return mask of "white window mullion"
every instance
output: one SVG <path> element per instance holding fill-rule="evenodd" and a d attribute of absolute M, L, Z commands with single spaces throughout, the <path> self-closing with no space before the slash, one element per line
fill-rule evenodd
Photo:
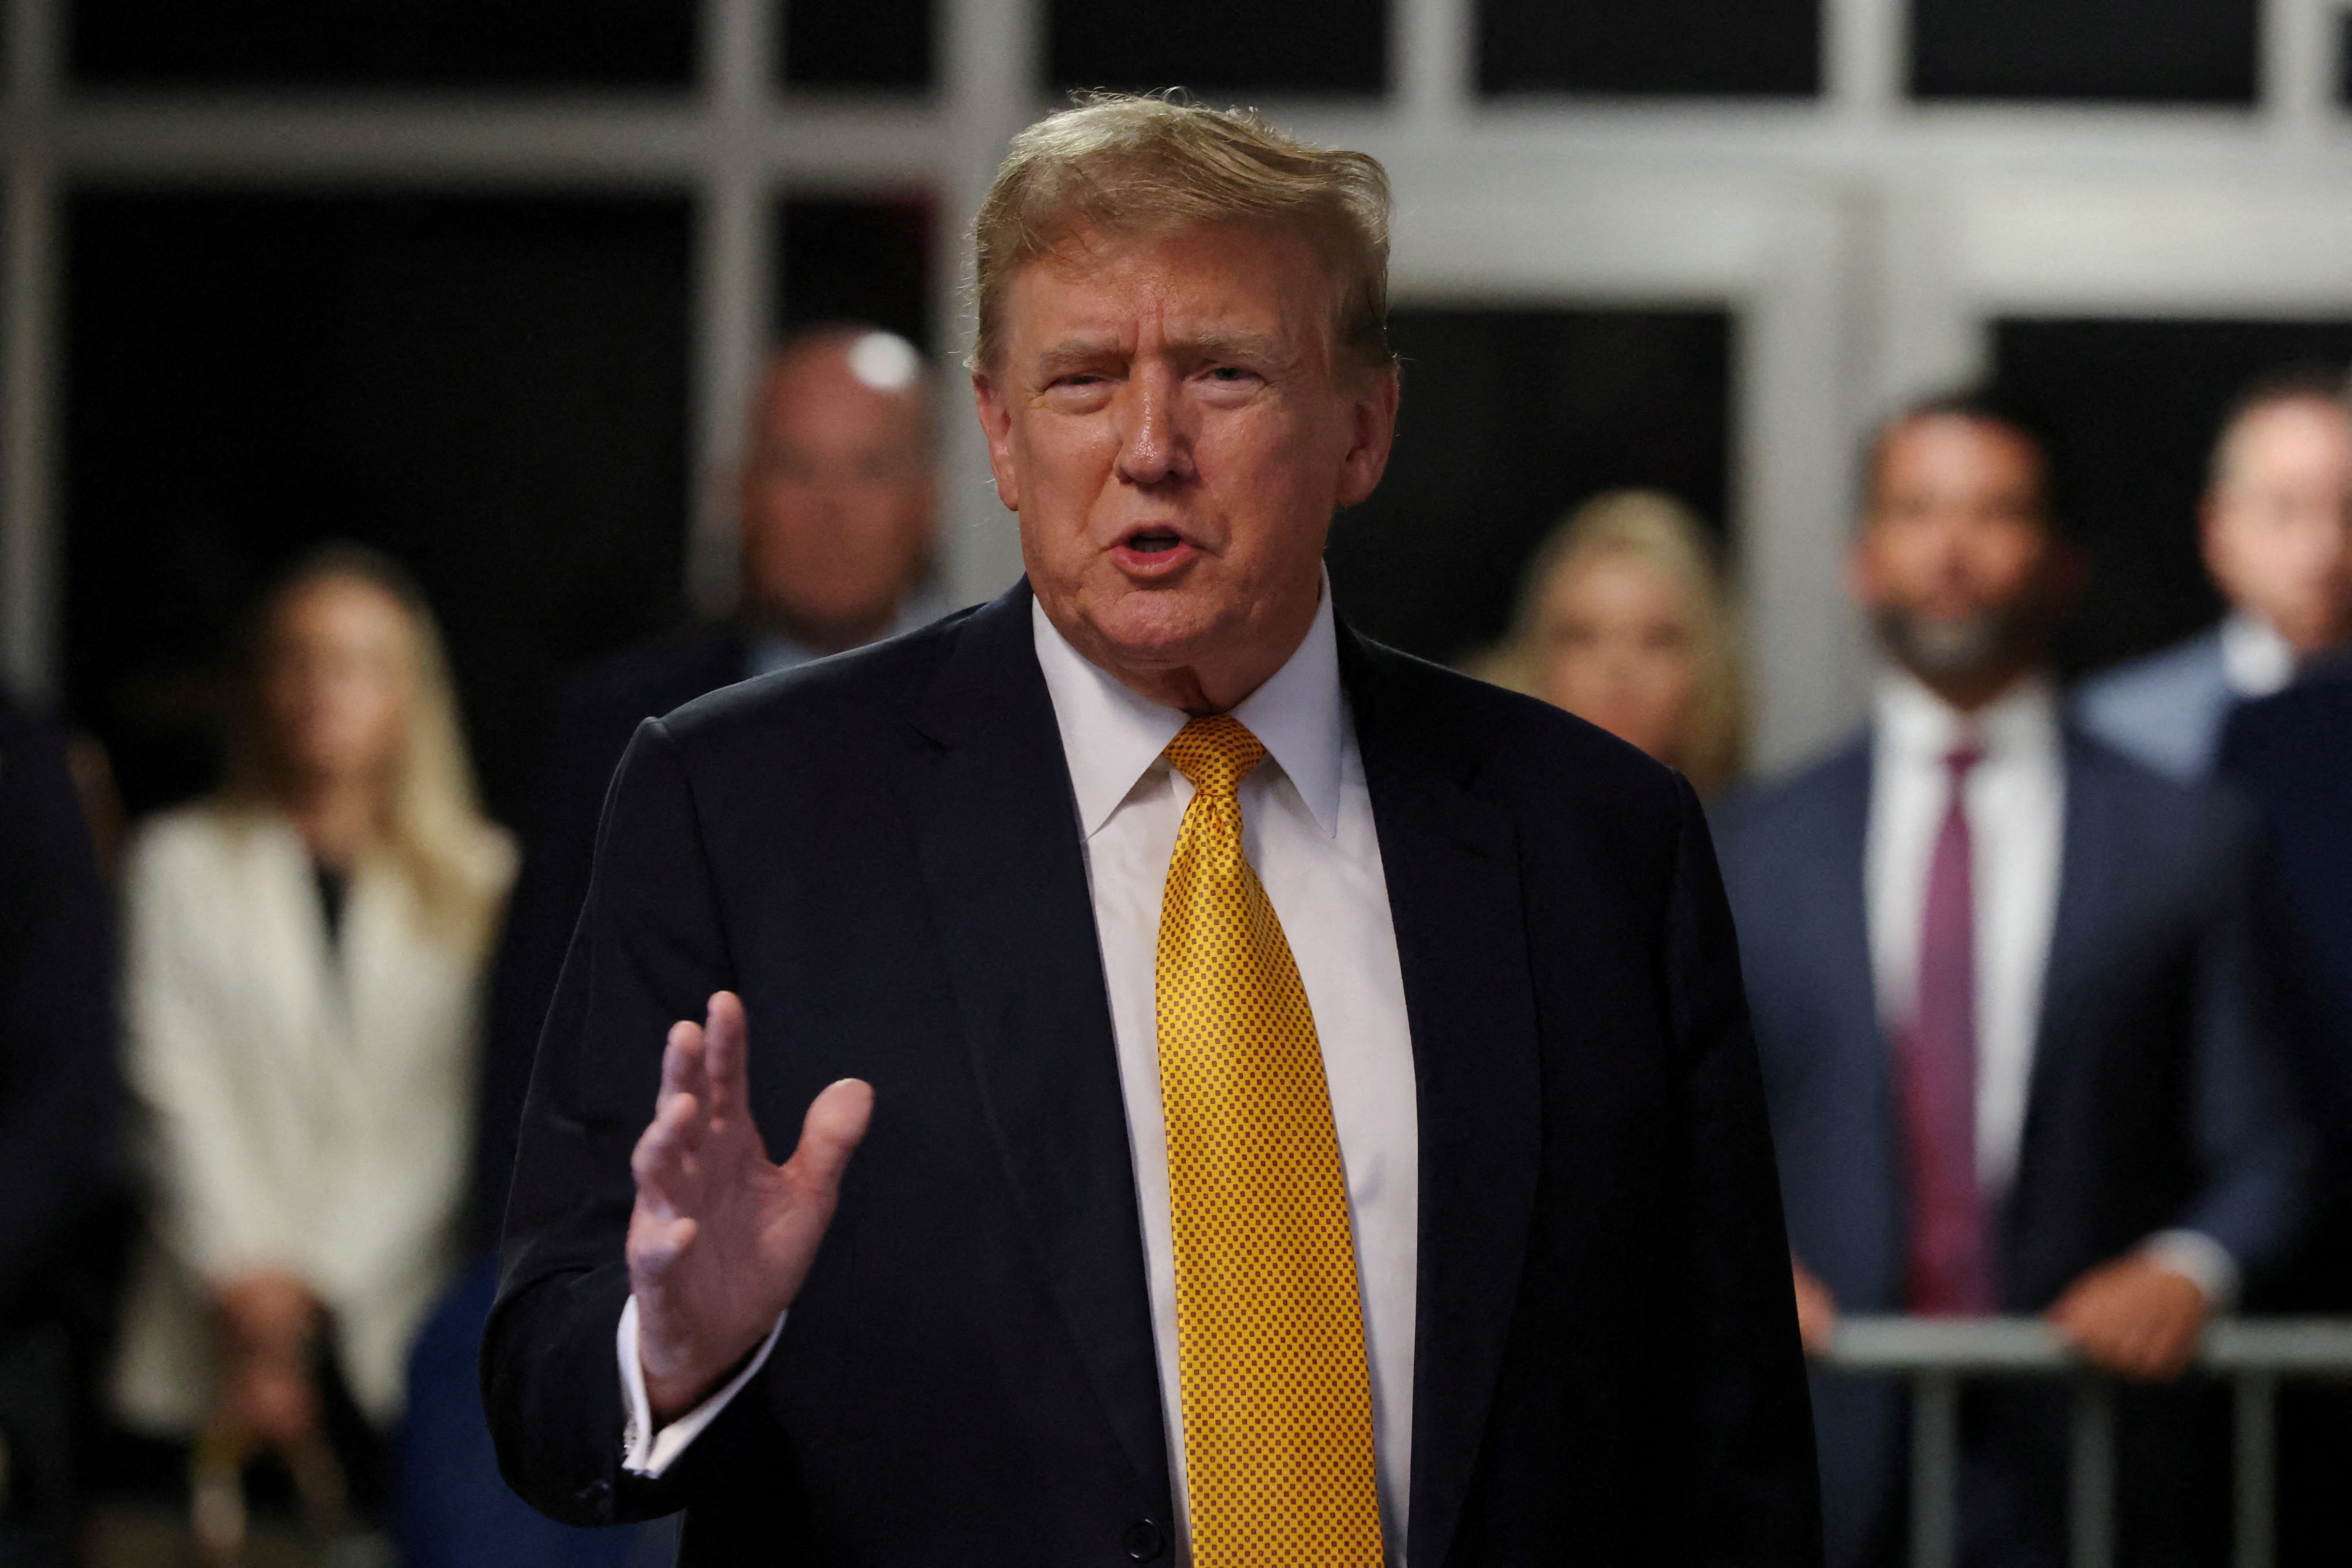
<path fill-rule="evenodd" d="M 771 115 L 775 0 L 704 0 L 702 94 L 705 136 L 696 196 L 692 448 L 697 457 L 687 584 L 691 602 L 709 614 L 731 609 L 737 590 L 737 504 L 731 472 L 740 455 L 745 407 L 758 376 L 772 317 L 772 186 L 763 153 Z"/>
<path fill-rule="evenodd" d="M 0 258 L 0 670 L 23 691 L 43 695 L 53 689 L 57 668 L 57 606 L 61 596 L 57 543 L 56 337 L 61 319 L 59 204 L 55 165 L 53 116 L 62 70 L 60 18 L 55 0 L 7 0 L 5 204 L 5 256 Z"/>

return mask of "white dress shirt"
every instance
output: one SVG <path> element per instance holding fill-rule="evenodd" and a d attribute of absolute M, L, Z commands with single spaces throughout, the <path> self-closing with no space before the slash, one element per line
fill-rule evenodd
<path fill-rule="evenodd" d="M 1314 625 L 1289 661 L 1232 712 L 1267 747 L 1268 758 L 1240 787 L 1246 851 L 1286 931 L 1316 1022 L 1345 1173 L 1365 1320 L 1383 1530 L 1390 1563 L 1402 1563 L 1407 1527 L 1417 1273 L 1418 1140 L 1415 1081 L 1402 980 L 1369 794 L 1340 678 L 1328 584 Z M 1187 716 L 1139 697 L 1076 653 L 1036 607 L 1033 633 L 1070 770 L 1111 1012 L 1139 1211 L 1145 1269 L 1182 1544 L 1188 1538 L 1171 1219 L 1159 1079 L 1156 1005 L 1157 941 L 1165 879 L 1192 786 L 1161 755 Z M 654 1434 L 635 1352 L 634 1300 L 624 1311 L 618 1346 L 630 1412 L 625 1463 L 639 1474 L 659 1475 L 766 1359 L 776 1333 L 733 1382 L 688 1416 Z"/>
<path fill-rule="evenodd" d="M 2243 610 L 2231 612 L 2221 624 L 2219 637 L 2224 679 L 2232 697 L 2247 701 L 2272 695 L 2294 682 L 2299 661 L 2292 646 L 2271 624 Z"/>
<path fill-rule="evenodd" d="M 1889 669 L 1879 680 L 1875 704 L 1872 790 L 1865 850 L 1865 881 L 1870 949 L 1880 1018 L 1891 1036 L 1909 1027 L 1915 1008 L 1930 863 L 1950 798 L 1951 776 L 1945 759 L 1965 743 L 1982 753 L 1965 779 L 1965 804 L 1970 832 L 1976 973 L 1976 1163 L 1979 1189 L 1991 1204 L 2006 1195 L 2017 1173 L 2042 1009 L 2044 984 L 2063 871 L 2066 778 L 2058 700 L 2047 679 L 2032 677 L 1971 716 L 1950 707 L 1908 673 Z M 2145 1255 L 2194 1281 L 2218 1309 L 2234 1300 L 2236 1263 L 2220 1245 L 2199 1232 L 2168 1231 L 2148 1239 Z"/>

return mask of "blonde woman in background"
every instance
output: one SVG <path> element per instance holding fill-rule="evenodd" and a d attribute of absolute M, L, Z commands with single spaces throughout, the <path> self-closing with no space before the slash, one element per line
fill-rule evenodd
<path fill-rule="evenodd" d="M 127 863 L 127 1073 L 145 1108 L 152 1243 L 134 1279 L 112 1390 L 119 1415 L 135 1433 L 302 1453 L 331 1436 L 348 1468 L 364 1471 L 400 1410 L 409 1340 L 449 1269 L 466 1172 L 478 979 L 514 866 L 511 846 L 478 809 L 439 639 L 423 600 L 395 566 L 370 553 L 341 546 L 312 557 L 268 596 L 258 618 L 225 787 L 215 797 L 158 817 L 139 836 Z"/>
<path fill-rule="evenodd" d="M 1643 489 L 1603 493 L 1577 509 L 1538 548 L 1525 574 L 1507 639 L 1473 665 L 1471 673 L 1553 703 L 1603 728 L 1685 773 L 1704 797 L 1738 775 L 1743 756 L 1743 713 L 1734 620 L 1704 525 L 1671 496 Z"/>

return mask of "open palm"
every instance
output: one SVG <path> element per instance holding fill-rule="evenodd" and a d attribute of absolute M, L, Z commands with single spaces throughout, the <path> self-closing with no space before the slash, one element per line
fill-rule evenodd
<path fill-rule="evenodd" d="M 669 1031 L 655 1116 L 632 1154 L 636 1193 L 625 1248 L 638 1311 L 639 1354 L 656 1418 L 670 1420 L 707 1395 L 763 1338 L 802 1288 L 835 1207 L 842 1173 L 866 1130 L 874 1100 L 870 1086 L 854 1079 L 833 1083 L 812 1102 L 793 1156 L 781 1165 L 772 1162 L 748 1108 L 747 1021 L 739 997 L 723 991 L 710 997 L 706 1023 L 679 1022 Z"/>

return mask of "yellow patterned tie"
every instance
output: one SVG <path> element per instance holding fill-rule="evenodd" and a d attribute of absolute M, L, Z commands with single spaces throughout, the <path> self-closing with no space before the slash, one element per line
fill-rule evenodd
<path fill-rule="evenodd" d="M 1281 924 L 1244 853 L 1237 787 L 1266 752 L 1241 722 L 1224 715 L 1192 720 L 1169 746 L 1167 756 L 1194 784 L 1167 877 L 1157 955 L 1158 1040 L 1173 1226 L 1181 1399 L 1193 1563 L 1201 1568 L 1379 1568 L 1382 1559 L 1369 1377 L 1345 1182 L 1315 1024 Z"/>

